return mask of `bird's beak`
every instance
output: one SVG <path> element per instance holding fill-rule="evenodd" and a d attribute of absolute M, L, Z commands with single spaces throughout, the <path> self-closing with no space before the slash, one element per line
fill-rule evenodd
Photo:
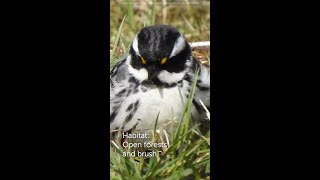
<path fill-rule="evenodd" d="M 157 67 L 155 66 L 150 66 L 147 68 L 148 74 L 148 80 L 151 81 L 157 77 L 159 73 L 159 71 Z"/>

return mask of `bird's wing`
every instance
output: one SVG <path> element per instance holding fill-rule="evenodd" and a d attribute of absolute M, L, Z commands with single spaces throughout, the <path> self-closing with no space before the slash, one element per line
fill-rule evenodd
<path fill-rule="evenodd" d="M 194 60 L 197 61 L 197 67 L 200 68 L 199 71 L 197 83 L 196 87 L 197 87 L 195 94 L 195 100 L 198 101 L 199 101 L 200 98 L 201 100 L 206 107 L 209 108 L 210 106 L 210 67 L 205 66 L 200 63 L 195 57 Z"/>
<path fill-rule="evenodd" d="M 210 68 L 203 66 L 201 66 L 201 69 L 199 73 L 197 85 L 197 92 L 200 92 L 196 94 L 199 96 L 199 100 L 200 98 L 206 107 L 210 107 Z"/>
<path fill-rule="evenodd" d="M 112 105 L 110 106 L 110 110 L 111 114 L 119 108 L 126 95 L 129 85 L 128 81 L 129 77 L 128 66 L 126 62 L 127 58 L 126 59 L 127 56 L 123 57 L 125 58 L 120 59 L 120 60 L 113 68 L 110 73 L 110 102 Z"/>
<path fill-rule="evenodd" d="M 113 87 L 117 84 L 121 83 L 122 81 L 127 79 L 128 73 L 128 67 L 126 63 L 125 63 L 127 59 L 127 55 L 126 55 L 117 62 L 112 69 L 110 73 L 110 86 Z"/>

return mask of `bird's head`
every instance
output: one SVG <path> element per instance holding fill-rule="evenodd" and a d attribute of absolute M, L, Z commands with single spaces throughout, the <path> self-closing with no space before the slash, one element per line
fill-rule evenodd
<path fill-rule="evenodd" d="M 156 25 L 143 28 L 135 37 L 130 48 L 129 59 L 128 58 L 129 68 L 129 72 L 138 80 L 147 84 L 160 86 L 163 85 L 171 85 L 177 83 L 182 80 L 185 75 L 188 71 L 191 63 L 191 49 L 189 45 L 181 34 L 174 28 L 170 26 L 166 25 Z"/>

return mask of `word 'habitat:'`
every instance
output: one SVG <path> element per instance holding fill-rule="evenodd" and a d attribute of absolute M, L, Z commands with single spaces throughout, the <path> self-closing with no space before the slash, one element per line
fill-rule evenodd
<path fill-rule="evenodd" d="M 127 132 L 123 132 L 122 137 L 125 138 L 130 138 L 128 139 L 135 138 L 149 138 L 149 134 L 147 133 L 135 133 L 131 134 Z"/>

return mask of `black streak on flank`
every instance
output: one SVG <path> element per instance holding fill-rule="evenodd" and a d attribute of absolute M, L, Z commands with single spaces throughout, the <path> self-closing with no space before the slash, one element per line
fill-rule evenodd
<path fill-rule="evenodd" d="M 132 104 L 134 103 L 130 104 L 126 110 L 126 112 L 128 112 L 133 108 L 134 104 Z"/>
<path fill-rule="evenodd" d="M 129 88 L 129 90 L 127 94 L 126 95 L 127 98 L 130 94 L 131 96 L 132 88 Z"/>
<path fill-rule="evenodd" d="M 130 106 L 132 105 L 134 108 L 125 119 L 125 123 L 127 123 L 131 120 L 133 116 L 136 112 L 138 108 L 139 104 L 139 100 L 137 100 L 134 104 L 129 105 L 128 109 L 127 107 L 127 111 L 129 108 L 130 107 L 131 110 L 133 108 L 131 107 Z"/>
<path fill-rule="evenodd" d="M 131 112 L 125 119 L 125 123 L 127 123 L 131 120 L 133 116 L 133 112 Z"/>
<path fill-rule="evenodd" d="M 118 113 L 119 109 L 120 106 L 116 106 L 118 107 L 114 107 L 114 111 L 111 113 L 110 118 L 110 123 L 112 123 L 113 122 L 115 118 Z"/>
<path fill-rule="evenodd" d="M 139 100 L 137 100 L 134 105 L 134 111 L 133 109 L 134 113 L 137 109 L 139 105 Z"/>
<path fill-rule="evenodd" d="M 131 94 L 131 91 L 134 95 L 135 94 L 139 92 L 138 90 L 138 87 L 140 84 L 138 80 L 135 79 L 137 78 L 132 77 L 129 79 L 130 87 L 129 85 L 130 90 L 129 90 Z M 128 97 L 128 94 L 127 95 Z"/>
<path fill-rule="evenodd" d="M 120 91 L 120 92 L 116 94 L 116 97 L 120 97 L 126 92 L 126 88 Z"/>

